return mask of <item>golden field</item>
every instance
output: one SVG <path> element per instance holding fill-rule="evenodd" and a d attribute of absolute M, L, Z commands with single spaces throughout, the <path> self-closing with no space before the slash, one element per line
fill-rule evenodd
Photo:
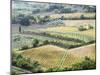
<path fill-rule="evenodd" d="M 91 57 L 89 58 L 95 59 L 95 44 L 91 44 L 93 45 L 89 45 L 73 49 L 69 50 L 64 49 L 53 45 L 47 45 L 35 48 L 29 49 L 25 51 L 22 51 L 20 52 L 23 56 L 31 59 L 31 61 L 35 60 L 39 62 L 44 68 L 59 67 L 61 68 L 66 67 L 71 67 L 71 65 L 76 63 L 82 61 L 82 58 L 86 56 Z"/>

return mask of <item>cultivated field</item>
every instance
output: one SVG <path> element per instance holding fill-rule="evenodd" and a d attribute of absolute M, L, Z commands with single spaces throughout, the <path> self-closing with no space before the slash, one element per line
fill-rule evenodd
<path fill-rule="evenodd" d="M 22 51 L 21 54 L 26 57 L 31 58 L 31 60 L 34 60 L 39 61 L 40 65 L 41 63 L 44 68 L 58 67 L 62 68 L 63 67 L 71 67 L 71 65 L 77 62 L 83 61 L 82 60 L 82 58 L 86 56 L 90 57 L 91 59 L 95 59 L 95 44 L 91 44 L 93 45 L 89 45 L 73 49 L 67 50 L 56 46 L 50 45 L 46 45 L 41 47 L 35 48 L 30 49 L 26 51 Z"/>
<path fill-rule="evenodd" d="M 86 70 L 95 69 L 96 67 L 96 23 L 96 18 L 95 7 L 93 6 L 68 5 L 68 6 L 60 4 L 36 3 L 35 2 L 31 3 L 27 2 L 28 3 L 22 2 L 13 2 L 12 15 L 12 24 L 11 28 L 12 30 L 11 34 L 12 50 L 12 70 L 19 73 L 32 73 L 51 72 L 67 71 L 80 70 Z"/>
<path fill-rule="evenodd" d="M 67 14 L 53 14 L 49 16 L 52 18 L 61 18 L 63 16 L 67 18 L 75 18 L 73 17 L 77 18 L 80 18 L 81 15 L 84 15 L 86 17 L 94 17 L 95 15 L 95 13 L 69 13 Z"/>
<path fill-rule="evenodd" d="M 40 62 L 40 65 L 41 63 L 43 67 L 47 68 L 58 67 L 63 67 L 61 66 L 65 67 L 68 66 L 66 67 L 70 66 L 69 67 L 74 63 L 76 62 L 77 58 L 74 56 L 72 54 L 71 56 L 69 52 L 59 47 L 58 47 L 51 45 L 46 45 L 48 46 L 43 46 L 38 48 L 32 49 L 31 49 L 27 51 L 22 52 L 22 56 L 23 55 L 27 57 L 31 58 L 31 60 L 36 60 Z"/>

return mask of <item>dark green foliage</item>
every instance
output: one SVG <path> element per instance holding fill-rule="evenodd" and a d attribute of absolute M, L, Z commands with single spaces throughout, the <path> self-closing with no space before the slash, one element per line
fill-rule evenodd
<path fill-rule="evenodd" d="M 50 41 L 47 40 L 43 41 L 44 46 L 45 45 L 50 43 L 48 42 Z"/>
<path fill-rule="evenodd" d="M 84 15 L 82 15 L 81 14 L 80 19 L 85 19 Z"/>
<path fill-rule="evenodd" d="M 51 67 L 53 68 L 49 68 L 46 72 L 58 72 L 63 71 L 58 67 Z"/>
<path fill-rule="evenodd" d="M 19 26 L 19 33 L 21 33 L 21 26 Z"/>
<path fill-rule="evenodd" d="M 73 66 L 72 64 L 72 70 L 84 70 L 95 69 L 96 67 L 96 62 L 93 60 L 87 57 L 85 57 L 85 58 L 82 62 L 74 64 Z"/>
<path fill-rule="evenodd" d="M 12 40 L 14 41 L 20 41 L 20 37 L 17 37 Z"/>
<path fill-rule="evenodd" d="M 23 45 L 25 46 L 22 46 L 21 50 L 24 50 L 29 48 L 28 45 Z"/>
<path fill-rule="evenodd" d="M 95 69 L 96 67 L 96 62 L 93 60 L 87 57 L 85 57 L 83 61 L 79 63 L 73 64 L 72 67 L 69 68 L 67 67 L 61 69 L 59 66 L 59 68 L 57 67 L 50 68 L 45 72 L 57 72 L 64 71 L 68 71 L 81 70 L 86 70 Z"/>
<path fill-rule="evenodd" d="M 24 69 L 29 70 L 33 72 L 40 71 L 42 71 L 40 64 L 36 61 L 32 61 L 31 63 L 30 59 L 26 58 L 19 54 L 18 56 L 17 54 L 17 56 L 13 58 L 12 65 L 19 67 Z M 15 61 L 14 62 L 14 60 L 15 60 Z"/>
<path fill-rule="evenodd" d="M 83 6 L 83 7 L 86 11 L 87 12 L 96 12 L 96 6 Z"/>
<path fill-rule="evenodd" d="M 80 31 L 84 31 L 87 30 L 84 26 L 80 26 L 78 30 Z"/>
<path fill-rule="evenodd" d="M 19 75 L 16 71 L 12 70 L 11 73 L 11 75 Z"/>
<path fill-rule="evenodd" d="M 91 25 L 89 25 L 89 29 L 92 29 L 95 28 Z"/>
<path fill-rule="evenodd" d="M 30 25 L 30 21 L 28 17 L 25 16 L 21 18 L 19 23 L 24 26 L 29 26 Z"/>
<path fill-rule="evenodd" d="M 65 7 L 61 4 L 52 4 L 48 7 L 50 8 L 46 11 L 52 11 L 56 9 L 60 10 L 64 8 Z"/>
<path fill-rule="evenodd" d="M 12 21 L 11 19 L 12 23 L 13 24 L 17 24 L 18 22 L 17 18 L 16 17 L 12 17 Z"/>
<path fill-rule="evenodd" d="M 35 39 L 34 38 L 32 45 L 33 47 L 37 47 L 39 43 L 39 40 Z"/>
<path fill-rule="evenodd" d="M 40 9 L 35 9 L 37 10 L 33 10 L 32 13 L 35 14 L 40 12 Z"/>
<path fill-rule="evenodd" d="M 66 8 L 62 9 L 60 13 L 72 13 L 72 12 L 71 8 Z"/>

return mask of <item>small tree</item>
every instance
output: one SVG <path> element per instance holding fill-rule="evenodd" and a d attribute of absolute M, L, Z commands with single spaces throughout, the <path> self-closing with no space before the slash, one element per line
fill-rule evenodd
<path fill-rule="evenodd" d="M 22 46 L 21 50 L 25 50 L 29 48 L 28 45 L 23 45 L 25 46 Z"/>
<path fill-rule="evenodd" d="M 21 26 L 19 26 L 19 33 L 21 33 Z"/>
<path fill-rule="evenodd" d="M 16 71 L 12 70 L 11 71 L 11 75 L 19 75 Z"/>
<path fill-rule="evenodd" d="M 30 24 L 29 18 L 27 17 L 22 17 L 20 20 L 20 24 L 25 26 L 29 26 Z"/>
<path fill-rule="evenodd" d="M 50 41 L 46 40 L 42 43 L 45 45 L 49 43 L 49 42 Z"/>
<path fill-rule="evenodd" d="M 85 18 L 83 14 L 82 16 L 81 14 L 80 19 L 84 19 Z"/>
<path fill-rule="evenodd" d="M 33 40 L 33 45 L 32 43 L 33 47 L 37 47 L 39 43 L 40 42 L 36 39 Z"/>
<path fill-rule="evenodd" d="M 79 63 L 77 63 L 72 66 L 72 70 L 84 70 L 95 69 L 96 67 L 96 62 L 93 60 L 87 57 L 85 57 L 83 61 Z"/>

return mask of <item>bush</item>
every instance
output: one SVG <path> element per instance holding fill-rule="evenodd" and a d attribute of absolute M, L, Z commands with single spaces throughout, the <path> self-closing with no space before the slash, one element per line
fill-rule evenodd
<path fill-rule="evenodd" d="M 43 45 L 49 44 L 49 42 L 50 41 L 47 40 L 43 41 Z"/>
<path fill-rule="evenodd" d="M 40 64 L 36 61 L 32 61 L 31 63 L 30 59 L 26 58 L 19 54 L 19 55 L 16 56 L 13 60 L 17 60 L 13 62 L 12 60 L 12 64 L 13 63 L 12 65 L 19 67 L 24 69 L 29 70 L 33 72 L 36 72 L 36 69 L 38 71 L 42 70 L 38 68 L 41 68 Z"/>
<path fill-rule="evenodd" d="M 23 50 L 28 49 L 30 48 L 26 45 L 25 45 L 20 49 Z"/>
<path fill-rule="evenodd" d="M 25 16 L 21 18 L 19 23 L 24 26 L 29 26 L 30 24 L 29 18 Z"/>
<path fill-rule="evenodd" d="M 84 15 L 82 15 L 81 14 L 80 19 L 85 19 Z"/>
<path fill-rule="evenodd" d="M 80 26 L 78 30 L 80 31 L 84 31 L 88 29 L 84 26 Z"/>
<path fill-rule="evenodd" d="M 63 71 L 58 67 L 51 67 L 53 68 L 49 68 L 46 72 L 56 72 Z"/>
<path fill-rule="evenodd" d="M 72 11 L 72 9 L 70 8 L 65 8 L 63 9 L 62 9 L 60 13 L 71 13 Z"/>
<path fill-rule="evenodd" d="M 34 38 L 32 45 L 33 47 L 37 47 L 39 43 L 39 40 L 35 39 Z"/>
<path fill-rule="evenodd" d="M 93 60 L 87 57 L 85 57 L 85 58 L 82 62 L 74 64 L 73 66 L 72 64 L 72 70 L 84 70 L 95 69 L 96 67 L 96 62 Z"/>
<path fill-rule="evenodd" d="M 89 28 L 91 29 L 95 28 L 91 25 L 89 25 Z"/>
<path fill-rule="evenodd" d="M 19 75 L 16 71 L 12 70 L 11 73 L 11 75 Z"/>

